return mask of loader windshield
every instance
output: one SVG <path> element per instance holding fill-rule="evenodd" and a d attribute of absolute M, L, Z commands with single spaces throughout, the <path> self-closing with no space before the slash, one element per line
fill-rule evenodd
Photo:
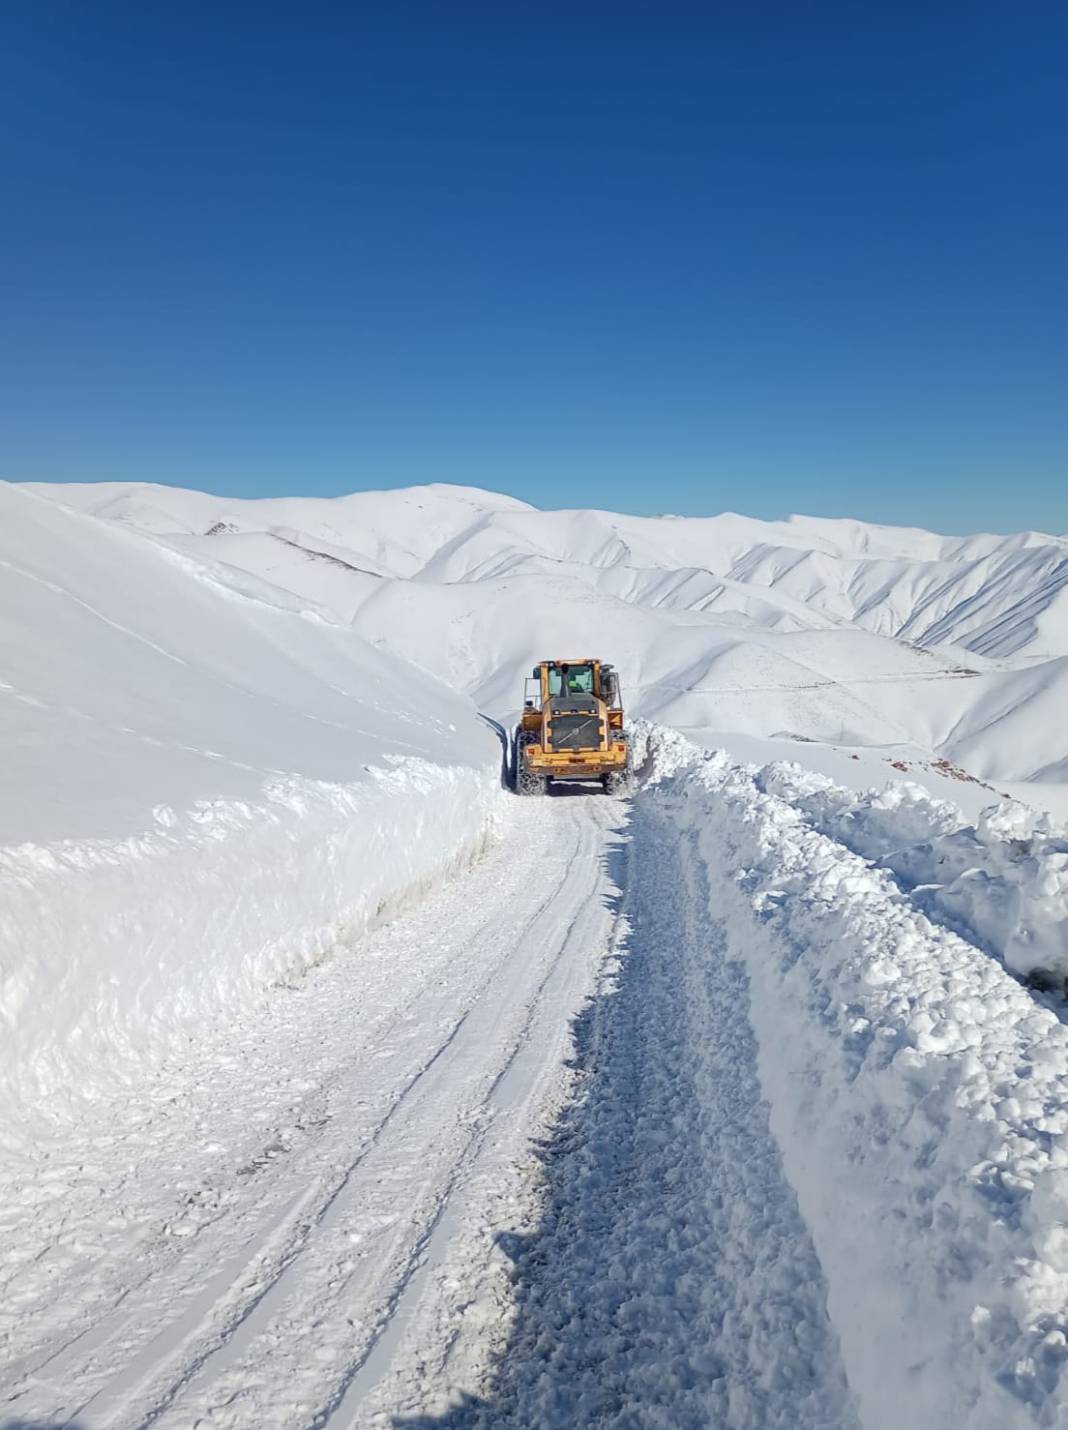
<path fill-rule="evenodd" d="M 549 696 L 566 696 L 580 694 L 594 694 L 594 677 L 593 666 L 589 664 L 555 664 L 549 667 Z"/>

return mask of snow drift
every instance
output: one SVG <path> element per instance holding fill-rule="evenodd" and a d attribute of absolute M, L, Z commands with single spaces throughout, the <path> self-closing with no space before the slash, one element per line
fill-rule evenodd
<path fill-rule="evenodd" d="M 827 828 L 844 816 L 814 795 L 795 805 L 800 772 L 739 767 L 665 732 L 652 732 L 646 806 L 699 848 L 709 880 L 709 920 L 725 924 L 731 949 L 748 970 L 763 1089 L 770 1102 L 772 1126 L 828 1283 L 828 1305 L 865 1430 L 898 1430 L 903 1423 L 987 1430 L 1062 1423 L 1068 1404 L 1068 1242 L 1068 1027 L 986 952 L 927 917 L 896 879 L 815 826 L 812 809 L 831 807 Z M 845 828 L 879 830 L 887 810 L 853 796 Z M 916 823 L 907 801 L 894 816 L 908 838 Z M 986 836 L 1000 840 L 1004 829 L 991 819 Z"/>
<path fill-rule="evenodd" d="M 84 517 L 5 484 L 0 487 L 0 723 L 6 757 L 0 781 L 0 1103 L 11 1149 L 36 1118 L 67 1119 L 82 1103 L 130 1080 L 271 980 L 289 977 L 477 848 L 487 836 L 499 790 L 499 748 L 469 701 L 388 651 L 373 649 L 350 630 L 248 576 L 238 586 L 219 583 L 194 562 L 130 530 Z"/>
<path fill-rule="evenodd" d="M 907 782 L 895 783 L 879 793 L 860 797 L 796 765 L 771 766 L 759 777 L 762 788 L 789 801 L 817 829 L 892 872 L 925 911 L 1000 957 L 1014 973 L 1045 985 L 1068 986 L 1068 829 L 1058 827 L 1049 817 L 1015 801 L 1004 801 L 983 810 L 975 824 L 969 824 L 954 805 L 932 797 L 927 791 Z"/>

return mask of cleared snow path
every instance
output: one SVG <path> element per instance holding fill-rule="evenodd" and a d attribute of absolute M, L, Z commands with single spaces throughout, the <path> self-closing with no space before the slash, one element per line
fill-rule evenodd
<path fill-rule="evenodd" d="M 610 882 L 599 855 L 624 806 L 589 798 L 515 803 L 507 817 L 506 838 L 473 871 L 273 1000 L 265 1015 L 251 1016 L 224 1047 L 198 1050 L 198 1071 L 173 1066 L 154 1086 L 154 1105 L 86 1129 L 80 1145 L 55 1150 L 30 1183 L 4 1189 L 5 1268 L 0 1295 L 6 1340 L 0 1424 L 43 1421 L 112 1430 L 128 1426 L 299 1426 L 362 1423 L 363 1405 L 384 1375 L 425 1377 L 423 1335 L 428 1324 L 455 1339 L 462 1310 L 487 1259 L 487 1215 L 522 1186 L 530 1136 L 565 1084 L 572 1018 L 590 991 L 611 933 Z"/>
<path fill-rule="evenodd" d="M 3 1188 L 3 1426 L 335 1428 L 411 1425 L 727 1426 L 734 1430 L 847 1430 L 856 1423 L 826 1311 L 823 1277 L 780 1162 L 760 1096 L 745 977 L 708 910 L 708 888 L 695 841 L 649 808 L 582 795 L 510 803 L 501 841 L 468 873 L 248 1015 L 222 1045 L 201 1046 L 118 1109 L 43 1156 L 34 1178 Z M 531 1160 L 531 1138 L 541 1140 L 540 1173 Z"/>
<path fill-rule="evenodd" d="M 488 1392 L 443 1416 L 402 1416 L 396 1423 L 410 1427 L 589 1426 L 673 1430 L 713 1426 L 739 1430 L 847 1430 L 857 1424 L 826 1308 L 823 1275 L 783 1171 L 759 1088 L 756 1043 L 748 1021 L 748 991 L 743 967 L 728 957 L 723 927 L 708 918 L 708 891 L 697 841 L 639 799 L 611 864 L 623 893 L 613 958 L 577 1029 L 579 1088 L 542 1155 L 547 1198 L 538 1226 L 508 1245 L 515 1264 L 517 1312 Z"/>

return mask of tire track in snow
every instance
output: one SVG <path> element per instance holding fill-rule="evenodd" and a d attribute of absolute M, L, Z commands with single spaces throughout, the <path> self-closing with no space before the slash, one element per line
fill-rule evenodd
<path fill-rule="evenodd" d="M 703 864 L 691 838 L 646 808 L 640 796 L 635 804 L 617 967 L 582 1019 L 580 1094 L 564 1115 L 543 1158 L 545 1208 L 533 1233 L 512 1237 L 517 1305 L 515 1321 L 483 1396 L 438 1415 L 412 1414 L 393 1423 L 416 1430 L 565 1425 L 674 1430 L 853 1430 L 857 1423 L 827 1311 L 821 1270 L 769 1128 L 757 1071 L 757 1046 L 748 1021 L 748 987 L 742 967 L 728 958 L 723 930 L 708 918 Z"/>
<path fill-rule="evenodd" d="M 370 1348 L 348 1372 L 314 1423 L 318 1426 L 357 1426 L 365 1423 L 365 1405 L 391 1367 L 397 1340 L 404 1332 L 393 1323 L 416 1312 L 430 1276 L 447 1258 L 448 1245 L 468 1207 L 459 1210 L 452 1203 L 463 1200 L 461 1186 L 491 1162 L 500 1163 L 502 1150 L 509 1154 L 507 1166 L 516 1161 L 528 1136 L 525 1124 L 520 1123 L 521 1136 L 503 1137 L 504 1147 L 485 1147 L 497 1123 L 536 1101 L 542 1075 L 556 1071 L 557 1061 L 551 1057 L 554 1042 L 562 1058 L 569 1036 L 569 1020 L 589 990 L 591 967 L 606 946 L 604 913 L 591 896 L 599 880 L 596 864 L 596 829 L 591 820 L 570 867 L 585 873 L 591 893 L 576 907 L 551 962 L 527 1009 L 527 1018 L 509 1056 L 497 1072 L 474 1133 L 451 1174 L 432 1224 L 428 1227 L 422 1244 L 413 1253 L 386 1320 L 381 1324 Z M 408 1369 L 399 1355 L 401 1375 Z"/>
<path fill-rule="evenodd" d="M 385 1029 L 386 1047 L 367 1045 L 331 1093 L 333 1111 L 297 1164 L 257 1173 L 268 1185 L 255 1199 L 202 1228 L 187 1252 L 136 1291 L 120 1293 L 117 1306 L 26 1379 L 9 1403 L 20 1415 L 73 1415 L 89 1427 L 195 1423 L 194 1401 L 203 1408 L 205 1424 L 307 1425 L 327 1386 L 350 1382 L 400 1297 L 467 1154 L 481 1144 L 486 1105 L 518 1052 L 571 933 L 598 880 L 596 846 L 615 806 L 599 803 L 600 821 L 579 813 L 582 801 L 550 801 L 526 812 L 514 834 L 517 855 L 483 907 L 457 917 L 465 889 L 482 899 L 476 874 L 430 902 L 455 929 L 457 968 L 467 956 L 478 977 L 467 985 L 457 1015 L 445 1024 L 436 994 L 400 1016 L 409 1036 L 396 1039 L 396 1026 Z M 346 1115 L 346 1097 L 368 1102 L 361 1078 L 388 1092 L 386 1113 L 369 1132 L 365 1116 Z M 589 986 L 586 972 L 552 1013 L 563 1025 Z M 404 1072 L 404 1065 L 425 1038 L 434 1038 L 434 1051 Z M 275 1325 L 291 1354 L 261 1352 Z M 405 956 L 405 947 L 405 919 L 392 932 Z M 391 1214 L 408 1203 L 412 1216 Z"/>
<path fill-rule="evenodd" d="M 278 1396 L 293 1396 L 292 1379 L 300 1377 L 300 1366 L 293 1366 L 285 1389 L 275 1385 L 269 1408 L 256 1395 L 255 1424 L 325 1424 L 341 1406 L 349 1387 L 387 1327 L 416 1262 L 424 1252 L 481 1123 L 494 1088 L 518 1050 L 532 1010 L 567 945 L 574 909 L 581 906 L 595 874 L 590 828 L 581 820 L 570 820 L 567 832 L 573 846 L 566 855 L 563 879 L 541 894 L 513 948 L 494 970 L 440 1047 L 409 1083 L 342 1184 L 316 1214 L 314 1227 L 251 1306 L 223 1328 L 140 1423 L 146 1426 L 159 1423 L 173 1404 L 186 1424 L 189 1414 L 203 1414 L 209 1424 L 249 1424 L 249 1373 L 265 1353 L 279 1354 L 275 1324 L 296 1314 L 286 1303 L 295 1293 L 286 1280 L 291 1270 L 308 1284 L 314 1296 L 321 1290 L 323 1275 L 309 1275 L 301 1257 L 317 1237 L 344 1223 L 352 1212 L 360 1186 L 392 1178 L 398 1159 L 397 1143 L 415 1139 L 420 1154 L 406 1161 L 411 1168 L 434 1150 L 426 1128 L 455 1117 L 461 1132 L 447 1150 L 444 1176 L 436 1181 L 424 1176 L 416 1214 L 380 1247 L 374 1267 L 360 1266 L 364 1301 L 369 1283 L 379 1294 L 352 1330 L 364 1340 L 355 1359 L 344 1365 L 333 1393 L 306 1421 L 279 1419 Z M 525 955 L 543 927 L 547 931 L 548 969 L 532 993 L 516 988 L 509 964 Z M 456 1065 L 470 1062 L 472 1050 L 480 1045 L 492 1056 L 480 1076 L 492 1079 L 476 1105 L 454 1112 L 475 1079 L 461 1066 L 464 1086 L 457 1086 Z M 316 1349 L 317 1368 L 304 1405 L 293 1408 L 303 1416 L 316 1401 L 317 1386 L 337 1372 L 326 1363 L 321 1343 Z M 505 1042 L 494 1042 L 494 1029 L 507 1017 L 505 1006 L 519 992 L 527 1001 L 519 1005 L 523 1021 L 516 1033 L 514 1016 Z M 323 1335 L 324 1310 L 317 1303 L 313 1309 Z M 427 1085 L 428 1075 L 437 1072 L 438 1083 Z M 536 957 L 528 967 L 540 973 Z M 560 914 L 567 923 L 560 937 Z"/>

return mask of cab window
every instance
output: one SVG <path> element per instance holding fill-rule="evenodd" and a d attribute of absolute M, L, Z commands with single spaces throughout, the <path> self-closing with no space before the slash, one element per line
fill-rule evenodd
<path fill-rule="evenodd" d="M 550 666 L 548 674 L 550 696 L 565 696 L 594 693 L 593 666 L 586 664 L 577 664 L 568 666 L 566 673 L 558 666 Z"/>

